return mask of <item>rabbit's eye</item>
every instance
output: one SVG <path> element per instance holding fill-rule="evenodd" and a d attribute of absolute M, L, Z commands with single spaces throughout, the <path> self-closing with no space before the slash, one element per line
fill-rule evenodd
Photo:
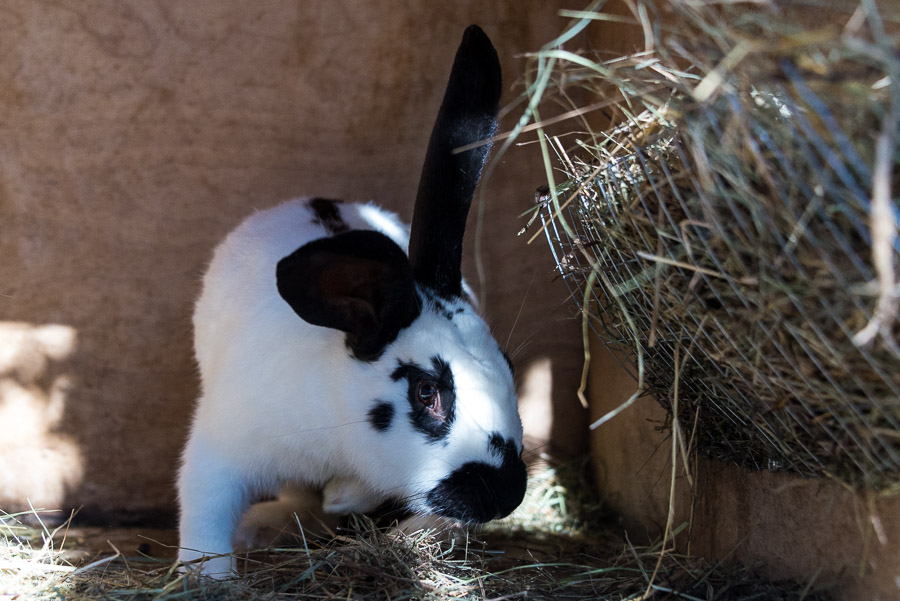
<path fill-rule="evenodd" d="M 422 381 L 417 384 L 416 391 L 416 396 L 423 405 L 430 407 L 434 405 L 440 401 L 440 394 L 436 385 L 430 381 Z"/>

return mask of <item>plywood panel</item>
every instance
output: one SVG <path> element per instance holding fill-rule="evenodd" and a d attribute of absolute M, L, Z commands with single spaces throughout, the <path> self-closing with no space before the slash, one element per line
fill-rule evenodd
<path fill-rule="evenodd" d="M 0 368 L 0 420 L 21 435 L 0 445 L 0 506 L 10 510 L 30 500 L 40 507 L 83 506 L 81 516 L 105 523 L 171 519 L 174 509 L 173 478 L 198 384 L 191 352 L 190 313 L 203 268 L 216 242 L 250 212 L 299 195 L 375 200 L 409 217 L 425 146 L 462 28 L 478 21 L 495 40 L 511 91 L 525 62 L 515 55 L 542 45 L 563 27 L 554 1 L 356 3 L 337 1 L 247 3 L 236 0 L 197 3 L 96 0 L 9 0 L 0 9 L 0 320 L 9 331 L 26 332 L 30 354 L 13 353 Z M 511 349 L 522 348 L 516 359 L 524 378 L 530 364 L 551 362 L 552 389 L 533 387 L 545 412 L 577 424 L 576 434 L 556 437 L 562 450 L 576 451 L 584 441 L 582 413 L 572 395 L 578 376 L 578 325 L 558 312 L 566 292 L 549 285 L 552 265 L 542 247 L 527 247 L 514 235 L 521 225 L 515 217 L 528 206 L 543 174 L 533 147 L 510 152 L 487 187 L 483 241 L 486 311 L 498 338 Z M 72 343 L 60 351 L 60 340 L 45 340 L 48 331 Z M 471 252 L 464 267 L 474 279 Z M 547 410 L 550 395 L 559 402 Z"/>
<path fill-rule="evenodd" d="M 900 499 L 853 493 L 826 479 L 804 479 L 771 472 L 757 472 L 712 460 L 702 459 L 691 467 L 694 484 L 690 486 L 681 461 L 677 467 L 674 525 L 690 521 L 690 532 L 676 541 L 679 551 L 721 560 L 761 566 L 762 573 L 773 579 L 790 579 L 834 584 L 841 599 L 852 601 L 897 598 L 900 594 Z M 644 397 L 623 413 L 591 433 L 592 455 L 601 492 L 621 518 L 632 540 L 652 541 L 662 536 L 669 509 L 671 473 L 671 440 L 664 428 L 666 413 L 654 398 Z M 635 391 L 635 381 L 595 339 L 593 346 L 590 380 L 591 414 L 594 420 L 623 403 Z"/>

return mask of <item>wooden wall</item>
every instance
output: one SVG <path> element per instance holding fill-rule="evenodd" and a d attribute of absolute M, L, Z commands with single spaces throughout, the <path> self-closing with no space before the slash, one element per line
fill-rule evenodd
<path fill-rule="evenodd" d="M 772 472 L 758 472 L 703 458 L 691 468 L 691 486 L 682 465 L 678 465 L 674 500 L 676 511 L 674 525 L 690 522 L 690 531 L 676 540 L 677 550 L 714 559 L 760 566 L 761 573 L 771 578 L 833 585 L 840 599 L 847 601 L 870 601 L 900 598 L 900 498 L 853 493 L 828 479 L 805 479 Z M 620 516 L 632 540 L 658 540 L 662 535 L 669 510 L 671 471 L 671 441 L 666 430 L 659 429 L 665 420 L 665 410 L 653 399 L 645 396 L 624 412 L 591 433 L 591 446 L 596 476 L 604 498 Z M 635 381 L 595 339 L 593 346 L 590 379 L 591 416 L 594 420 L 617 407 L 635 391 Z"/>
<path fill-rule="evenodd" d="M 430 129 L 462 31 L 469 23 L 479 22 L 496 43 L 506 76 L 506 100 L 512 100 L 525 63 L 519 55 L 552 39 L 566 23 L 556 13 L 562 2 L 535 0 L 435 2 L 280 1 L 260 3 L 226 0 L 199 2 L 116 0 L 8 0 L 0 6 L 0 419 L 0 507 L 82 508 L 80 518 L 103 523 L 171 523 L 174 512 L 174 475 L 198 385 L 191 347 L 190 315 L 203 269 L 217 241 L 249 213 L 295 196 L 314 195 L 355 200 L 373 199 L 408 218 Z M 564 309 L 565 289 L 551 284 L 553 263 L 543 247 L 517 239 L 518 214 L 530 206 L 544 175 L 534 146 L 512 150 L 497 169 L 485 195 L 483 249 L 487 317 L 499 340 L 515 353 L 533 444 L 565 455 L 580 451 L 586 442 L 583 413 L 573 395 L 580 368 L 578 326 Z M 464 269 L 478 288 L 470 251 Z M 467 243 L 471 251 L 475 234 L 471 224 Z M 560 427 L 571 430 L 563 435 L 549 436 Z"/>

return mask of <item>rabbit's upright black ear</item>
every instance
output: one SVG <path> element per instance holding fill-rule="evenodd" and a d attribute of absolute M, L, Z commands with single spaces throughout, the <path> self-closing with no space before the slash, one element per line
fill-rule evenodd
<path fill-rule="evenodd" d="M 346 342 L 355 357 L 365 361 L 376 360 L 403 328 L 409 326 L 419 314 L 420 310 L 410 264 L 403 250 L 385 235 L 375 231 L 355 230 L 310 242 L 279 262 L 276 271 L 278 292 L 302 319 L 314 325 L 336 329 L 347 333 Z"/>
<path fill-rule="evenodd" d="M 416 281 L 444 297 L 461 297 L 461 259 L 465 224 L 471 202 L 490 148 L 488 144 L 454 154 L 453 149 L 489 139 L 494 135 L 501 91 L 501 72 L 497 54 L 485 33 L 475 24 L 466 29 L 453 64 L 444 98 L 432 132 L 419 185 L 411 229 L 410 259 Z"/>

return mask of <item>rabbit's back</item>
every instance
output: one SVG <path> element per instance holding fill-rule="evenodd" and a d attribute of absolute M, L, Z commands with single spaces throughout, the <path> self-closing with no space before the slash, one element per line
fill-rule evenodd
<path fill-rule="evenodd" d="M 276 266 L 279 261 L 310 241 L 345 231 L 362 229 L 381 231 L 404 249 L 408 248 L 408 227 L 394 214 L 369 203 L 355 203 L 317 198 L 304 198 L 292 200 L 252 214 L 233 230 L 217 248 L 203 281 L 203 289 L 195 307 L 194 318 L 195 349 L 202 379 L 206 380 L 221 364 L 222 355 L 230 350 L 247 350 L 225 342 L 237 339 L 283 339 L 286 333 L 293 332 L 302 337 L 302 330 L 314 327 L 297 318 L 294 312 L 278 295 L 276 283 Z M 309 343 L 325 343 L 324 337 L 317 337 Z"/>
<path fill-rule="evenodd" d="M 196 409 L 194 429 L 244 469 L 254 469 L 286 477 L 299 463 L 305 466 L 307 477 L 317 481 L 330 472 L 334 458 L 331 440 L 335 426 L 358 419 L 345 414 L 355 408 L 339 406 L 329 399 L 345 398 L 347 382 L 359 377 L 360 364 L 349 359 L 341 331 L 314 326 L 299 318 L 277 292 L 276 267 L 279 261 L 310 241 L 352 229 L 380 230 L 406 250 L 408 243 L 408 230 L 398 217 L 373 205 L 299 198 L 253 214 L 234 229 L 216 249 L 194 311 L 194 340 L 203 390 Z M 258 452 L 259 440 L 266 440 L 265 451 Z"/>

